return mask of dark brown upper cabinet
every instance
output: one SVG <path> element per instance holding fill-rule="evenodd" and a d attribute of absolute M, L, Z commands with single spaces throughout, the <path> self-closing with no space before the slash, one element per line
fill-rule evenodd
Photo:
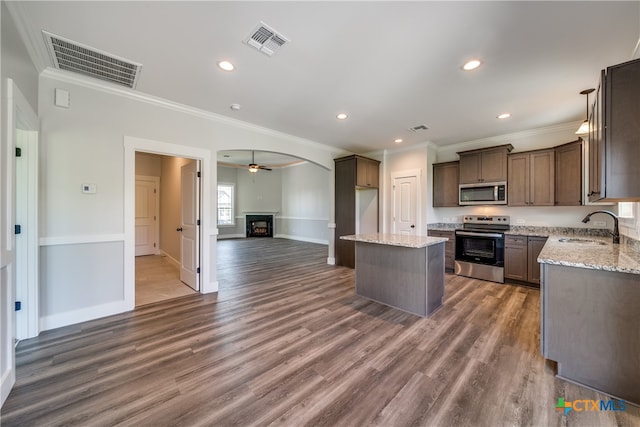
<path fill-rule="evenodd" d="M 601 80 L 590 115 L 589 152 L 589 201 L 640 201 L 640 168 L 637 163 L 640 158 L 640 59 L 605 68 L 601 73 Z"/>
<path fill-rule="evenodd" d="M 555 174 L 554 149 L 547 149 L 508 155 L 508 183 L 507 187 L 508 195 L 507 201 L 509 206 L 553 206 L 555 202 L 554 194 L 555 180 Z"/>
<path fill-rule="evenodd" d="M 471 150 L 457 153 L 460 157 L 459 166 L 459 184 L 470 184 L 482 182 L 498 182 L 507 180 L 507 155 L 514 147 L 510 144 L 484 149 Z"/>
<path fill-rule="evenodd" d="M 356 162 L 356 186 L 360 187 L 377 188 L 379 187 L 379 161 L 358 156 L 355 156 Z"/>
<path fill-rule="evenodd" d="M 455 207 L 459 206 L 459 161 L 454 161 L 453 162 L 439 163 L 433 164 L 433 207 Z"/>
<path fill-rule="evenodd" d="M 582 158 L 582 139 L 577 140 L 557 147 L 555 147 L 555 205 L 560 206 L 575 206 L 582 205 L 582 167 L 583 163 Z"/>

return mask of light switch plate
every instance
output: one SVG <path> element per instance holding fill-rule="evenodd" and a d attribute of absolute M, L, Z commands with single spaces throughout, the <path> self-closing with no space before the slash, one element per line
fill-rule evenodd
<path fill-rule="evenodd" d="M 593 221 L 593 224 L 594 226 L 598 226 L 602 227 L 606 226 L 606 221 Z"/>
<path fill-rule="evenodd" d="M 82 184 L 82 192 L 85 194 L 96 194 L 97 190 L 97 188 L 96 184 L 86 183 L 87 184 Z"/>
<path fill-rule="evenodd" d="M 62 89 L 56 88 L 55 91 L 54 101 L 55 105 L 61 107 L 65 108 L 69 108 L 70 104 L 70 96 L 69 91 Z"/>

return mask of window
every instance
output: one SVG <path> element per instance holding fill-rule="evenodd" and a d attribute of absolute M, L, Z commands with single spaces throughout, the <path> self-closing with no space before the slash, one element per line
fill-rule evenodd
<path fill-rule="evenodd" d="M 634 218 L 634 209 L 633 211 L 634 203 L 632 202 L 619 202 L 618 205 L 618 216 L 621 218 Z"/>
<path fill-rule="evenodd" d="M 235 225 L 234 200 L 234 184 L 219 184 L 217 188 L 218 189 L 217 204 L 217 225 Z"/>

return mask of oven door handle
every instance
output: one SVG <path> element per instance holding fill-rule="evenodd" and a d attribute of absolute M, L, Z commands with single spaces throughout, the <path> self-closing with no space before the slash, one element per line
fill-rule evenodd
<path fill-rule="evenodd" d="M 456 235 L 464 236 L 479 237 L 503 238 L 503 234 L 493 233 L 472 232 L 464 231 L 458 231 L 457 230 Z"/>

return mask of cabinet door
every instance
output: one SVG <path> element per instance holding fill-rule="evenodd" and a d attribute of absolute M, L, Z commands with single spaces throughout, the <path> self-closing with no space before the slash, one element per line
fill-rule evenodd
<path fill-rule="evenodd" d="M 459 184 L 467 184 L 480 182 L 481 178 L 481 152 L 460 155 L 459 168 Z"/>
<path fill-rule="evenodd" d="M 526 243 L 522 246 L 512 245 L 507 246 L 506 242 L 505 244 L 504 276 L 506 278 L 522 281 L 527 281 L 528 276 L 528 266 L 527 255 L 528 249 Z M 526 242 L 526 237 L 524 237 L 524 241 Z"/>
<path fill-rule="evenodd" d="M 528 281 L 535 284 L 540 285 L 540 264 L 536 261 L 542 249 L 546 242 L 547 238 L 541 237 L 528 237 Z"/>
<path fill-rule="evenodd" d="M 589 191 L 588 193 L 589 201 L 593 202 L 601 199 L 602 160 L 603 114 L 602 110 L 603 106 L 602 89 L 602 84 L 604 81 L 604 72 L 603 72 L 600 85 L 595 93 L 595 99 L 590 116 L 589 151 Z"/>
<path fill-rule="evenodd" d="M 507 150 L 501 147 L 500 149 L 483 151 L 481 157 L 481 175 L 480 177 L 482 182 L 488 182 L 507 181 Z"/>
<path fill-rule="evenodd" d="M 605 199 L 629 199 L 640 200 L 640 168 L 638 162 L 640 158 L 640 59 L 608 68 L 605 83 L 604 132 L 604 165 L 601 172 L 605 175 L 604 183 L 605 187 L 601 187 L 601 192 Z"/>
<path fill-rule="evenodd" d="M 455 235 L 454 231 L 428 230 L 428 235 L 435 237 L 444 237 L 449 239 L 445 244 L 445 268 L 450 271 L 454 271 L 455 251 Z"/>
<path fill-rule="evenodd" d="M 538 206 L 553 206 L 555 202 L 554 189 L 555 191 L 555 171 L 554 150 L 546 150 L 544 151 L 538 151 L 530 153 L 530 160 L 529 165 L 530 169 L 529 190 L 529 205 Z"/>
<path fill-rule="evenodd" d="M 372 160 L 358 157 L 356 160 L 357 167 L 356 165 L 356 186 L 374 188 L 378 188 L 379 182 L 379 170 L 378 163 Z"/>
<path fill-rule="evenodd" d="M 555 205 L 562 206 L 576 206 L 582 204 L 582 140 L 577 141 L 555 148 Z"/>
<path fill-rule="evenodd" d="M 458 194 L 459 190 L 458 181 L 459 183 L 459 162 L 448 162 L 448 163 L 433 164 L 433 207 L 457 207 L 459 198 Z"/>
<path fill-rule="evenodd" d="M 513 154 L 508 156 L 508 182 L 507 187 L 508 197 L 507 201 L 509 206 L 528 206 L 530 197 L 529 194 L 529 181 L 530 177 L 529 166 L 529 155 L 525 153 L 520 154 Z"/>
<path fill-rule="evenodd" d="M 337 161 L 335 164 L 335 221 L 336 225 L 335 232 L 335 249 L 336 265 L 349 267 L 353 268 L 355 263 L 354 252 L 355 243 L 351 241 L 340 240 L 340 236 L 355 234 L 355 210 L 356 192 L 355 188 L 356 174 L 356 159 L 352 159 Z"/>

